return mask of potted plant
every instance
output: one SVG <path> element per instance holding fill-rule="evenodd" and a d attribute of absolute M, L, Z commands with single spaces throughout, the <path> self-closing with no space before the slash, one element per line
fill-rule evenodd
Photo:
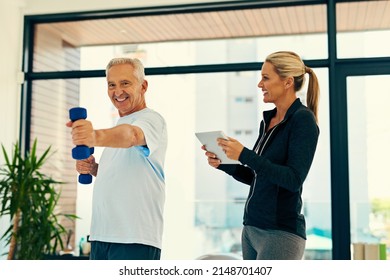
<path fill-rule="evenodd" d="M 43 259 L 46 255 L 55 254 L 58 249 L 63 249 L 64 245 L 62 239 L 67 233 L 66 229 L 60 224 L 59 217 L 64 216 L 71 219 L 76 219 L 75 215 L 57 213 L 56 205 L 60 196 L 60 192 L 57 187 L 61 183 L 46 175 L 41 173 L 41 169 L 44 164 L 50 155 L 50 147 L 46 149 L 39 158 L 36 153 L 37 149 L 37 140 L 35 139 L 30 152 L 23 155 L 19 147 L 18 143 L 14 144 L 12 155 L 9 157 L 3 145 L 2 147 L 5 163 L 0 169 L 0 216 L 8 215 L 10 219 L 10 225 L 0 239 L 5 239 L 9 246 L 8 259 Z"/>

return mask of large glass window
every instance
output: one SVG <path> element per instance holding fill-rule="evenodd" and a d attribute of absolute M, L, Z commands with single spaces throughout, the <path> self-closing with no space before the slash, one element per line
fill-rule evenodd
<path fill-rule="evenodd" d="M 33 72 L 104 69 L 111 57 L 121 56 L 136 57 L 142 60 L 147 68 L 213 64 L 260 62 L 271 52 L 287 49 L 299 53 L 304 60 L 327 58 L 326 5 L 310 5 L 306 6 L 255 9 L 187 14 L 133 17 L 36 24 Z M 262 111 L 273 107 L 262 103 L 257 86 L 260 76 L 260 71 L 243 71 L 206 74 L 156 75 L 148 77 L 149 87 L 146 97 L 148 106 L 160 112 L 167 120 L 169 141 L 166 162 L 166 193 L 165 222 L 163 259 L 194 259 L 208 253 L 241 253 L 240 238 L 244 203 L 249 188 L 209 166 L 194 133 L 198 131 L 221 130 L 251 148 L 256 140 Z M 50 123 L 57 130 L 47 130 L 41 137 L 58 147 L 56 131 L 68 136 L 62 139 L 62 149 L 69 150 L 62 159 L 69 169 L 65 179 L 74 182 L 66 198 L 81 219 L 76 221 L 76 242 L 89 234 L 93 186 L 77 186 L 77 173 L 73 171 L 74 161 L 70 156 L 71 145 L 68 130 L 64 125 L 68 118 L 67 111 L 70 107 L 79 105 L 88 108 L 88 119 L 92 121 L 96 129 L 114 126 L 118 116 L 107 97 L 105 78 L 85 78 L 72 80 L 45 80 L 34 82 L 33 95 L 32 133 L 33 138 L 41 117 L 38 113 L 46 110 L 45 106 L 61 109 L 60 116 Z M 319 114 L 320 138 L 314 162 L 304 186 L 304 213 L 307 219 L 307 242 L 305 259 L 330 259 L 332 250 L 331 233 L 330 185 L 328 69 L 316 68 L 321 90 Z M 35 99 L 51 91 L 55 101 L 48 104 L 44 97 Z M 97 148 L 94 154 L 99 161 L 101 149 Z M 298 95 L 304 102 L 306 88 Z"/>
<path fill-rule="evenodd" d="M 255 46 L 253 42 L 261 46 L 259 55 L 255 60 L 256 62 L 272 51 L 288 48 L 290 50 L 299 52 L 302 57 L 306 59 L 327 58 L 326 5 L 309 5 L 305 6 L 241 9 L 230 11 L 182 13 L 171 15 L 149 15 L 100 19 L 36 24 L 34 59 L 33 71 L 98 70 L 96 63 L 81 66 L 76 63 L 66 63 L 78 60 L 79 49 L 90 46 L 101 46 L 102 53 L 114 45 L 123 53 L 136 53 L 140 57 L 145 57 L 146 63 L 149 67 L 192 65 L 193 61 L 192 53 L 197 49 L 208 50 L 198 54 L 196 63 L 201 64 L 215 64 L 253 62 L 253 57 L 235 47 L 229 47 L 240 44 L 244 50 Z M 151 45 L 155 46 L 152 52 L 145 53 Z M 166 52 L 178 55 L 166 57 Z M 292 40 L 289 35 L 298 35 Z"/>
<path fill-rule="evenodd" d="M 40 80 L 34 81 L 32 87 L 33 91 L 31 109 L 31 142 L 37 139 L 38 146 L 36 152 L 40 154 L 50 146 L 52 153 L 44 167 L 43 173 L 48 174 L 58 181 L 65 183 L 57 186 L 61 189 L 61 196 L 58 205 L 60 205 L 58 212 L 65 214 L 76 214 L 76 202 L 75 195 L 77 188 L 75 166 L 74 162 L 71 157 L 71 151 L 72 147 L 71 136 L 65 125 L 69 118 L 68 110 L 72 107 L 78 106 L 79 100 L 80 85 L 78 79 L 65 80 L 63 79 L 55 79 L 51 80 Z M 74 232 L 75 222 L 68 219 L 61 219 L 61 222 L 67 231 Z M 75 240 L 75 235 L 71 234 L 71 245 Z"/>
<path fill-rule="evenodd" d="M 348 127 L 350 199 L 351 227 L 351 242 L 371 245 L 385 244 L 389 249 L 390 241 L 390 181 L 388 175 L 388 159 L 390 155 L 390 122 L 387 116 L 388 105 L 390 101 L 390 91 L 387 86 L 390 76 L 368 76 L 348 77 L 347 82 L 348 96 Z M 353 256 L 357 257 L 357 246 Z M 386 257 L 390 256 L 389 250 Z"/>
<path fill-rule="evenodd" d="M 262 111 L 271 107 L 262 103 L 257 86 L 261 71 L 256 71 L 227 73 L 150 76 L 147 97 L 148 106 L 160 112 L 167 119 L 169 142 L 166 166 L 167 180 L 166 229 L 164 239 L 167 244 L 164 257 L 171 259 L 192 259 L 205 254 L 216 252 L 221 253 L 240 252 L 240 235 L 242 224 L 243 207 L 248 188 L 209 166 L 194 134 L 196 131 L 221 130 L 241 141 L 246 146 L 251 148 L 256 140 Z M 304 195 L 305 207 L 304 211 L 308 218 L 308 244 L 306 259 L 331 259 L 330 193 L 328 99 L 328 74 L 326 69 L 316 69 L 321 84 L 320 119 L 321 137 L 312 170 L 308 177 Z M 240 50 L 255 61 L 262 51 L 262 46 L 253 41 L 251 45 L 241 45 L 227 40 L 222 46 L 233 51 L 218 55 L 229 57 L 235 57 L 235 49 Z M 192 52 L 185 53 L 197 65 L 199 57 L 214 56 L 206 49 L 197 47 L 187 43 Z M 141 58 L 138 52 L 127 55 L 140 57 L 145 63 L 153 64 L 154 54 L 159 45 L 149 45 Z M 102 90 L 92 90 L 91 86 L 98 85 L 87 78 L 88 90 L 82 91 L 81 95 L 94 95 Z M 86 48 L 81 55 L 82 65 L 88 64 L 91 57 L 88 53 L 91 48 Z M 172 50 L 165 52 L 165 59 L 182 54 Z M 99 50 L 102 67 L 107 63 L 105 54 Z M 122 55 L 115 46 L 108 54 Z M 188 248 L 189 236 L 195 242 Z M 300 94 L 301 99 L 305 100 L 305 94 Z M 178 229 L 178 220 L 182 221 Z"/>
<path fill-rule="evenodd" d="M 167 198 L 165 210 L 165 226 L 163 259 L 193 259 L 208 253 L 240 253 L 240 235 L 242 224 L 243 207 L 249 187 L 237 182 L 221 172 L 210 167 L 194 134 L 197 131 L 222 130 L 251 148 L 257 136 L 262 111 L 273 106 L 263 104 L 257 86 L 260 72 L 244 72 L 177 75 L 161 75 L 148 77 L 149 87 L 146 97 L 148 106 L 160 112 L 167 121 L 169 142 L 166 163 L 166 184 Z M 114 126 L 118 117 L 106 94 L 106 82 L 104 78 L 89 78 L 77 80 L 46 80 L 34 83 L 34 95 L 32 125 L 33 136 L 37 135 L 56 148 L 63 150 L 60 161 L 65 162 L 69 172 L 63 174 L 65 180 L 74 184 L 66 190 L 76 192 L 67 199 L 76 199 L 77 214 L 81 219 L 76 221 L 76 241 L 89 234 L 91 203 L 93 186 L 77 185 L 77 178 L 70 152 L 72 146 L 68 131 L 64 124 L 68 118 L 68 109 L 73 106 L 82 106 L 88 108 L 88 119 L 92 121 L 96 129 Z M 320 118 L 321 137 L 313 166 L 304 187 L 304 212 L 307 216 L 308 234 L 307 259 L 331 258 L 330 224 L 329 141 L 327 71 L 323 69 L 316 69 L 321 85 Z M 107 52 L 103 52 L 98 47 L 99 57 L 95 56 L 92 48 L 83 49 L 80 53 L 80 65 L 94 63 L 103 69 L 111 56 L 124 55 L 116 52 L 118 48 L 114 47 Z M 42 134 L 38 134 L 42 122 L 50 123 L 49 127 L 57 129 L 44 129 Z M 47 113 L 44 121 L 41 115 L 49 109 L 57 111 L 58 118 L 54 118 L 52 113 Z M 251 46 L 253 58 L 258 57 L 258 46 Z M 193 59 L 196 63 L 197 53 L 206 50 L 194 48 Z M 96 147 L 95 156 L 99 160 L 102 149 Z M 304 94 L 299 94 L 300 98 L 305 99 Z M 188 245 L 188 239 L 194 240 Z M 65 137 L 58 137 L 58 132 Z"/>
<path fill-rule="evenodd" d="M 382 1 L 367 1 L 340 3 L 337 4 L 337 51 L 338 57 L 343 58 L 372 57 L 385 57 L 390 55 L 390 40 L 386 39 L 390 37 L 390 8 L 390 0 Z"/>

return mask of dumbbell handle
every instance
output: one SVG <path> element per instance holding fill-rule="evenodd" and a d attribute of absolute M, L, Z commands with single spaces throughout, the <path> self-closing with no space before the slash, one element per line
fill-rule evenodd
<path fill-rule="evenodd" d="M 92 181 L 92 175 L 90 174 L 80 174 L 78 177 L 78 182 L 82 184 L 90 184 Z M 90 154 L 93 154 L 94 153 L 94 149 L 92 146 L 90 149 Z"/>
<path fill-rule="evenodd" d="M 78 145 L 72 149 L 72 157 L 77 160 L 81 160 L 86 159 L 92 154 L 94 153 L 94 148 L 89 148 L 88 146 L 82 145 Z M 74 122 L 75 121 L 81 119 L 86 119 L 87 117 L 87 111 L 85 108 L 81 107 L 75 107 L 69 110 L 69 116 L 70 120 Z M 84 184 L 90 184 L 92 181 L 92 175 L 88 174 L 80 174 L 78 178 L 79 183 Z"/>

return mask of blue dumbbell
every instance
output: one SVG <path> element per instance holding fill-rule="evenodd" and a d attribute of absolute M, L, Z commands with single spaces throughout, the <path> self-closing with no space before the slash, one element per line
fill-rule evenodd
<path fill-rule="evenodd" d="M 94 149 L 92 146 L 91 148 L 85 145 L 78 145 L 72 149 L 72 157 L 77 160 L 81 160 L 86 159 L 92 154 L 94 153 Z M 80 119 L 86 119 L 87 117 L 87 111 L 85 108 L 79 107 L 75 107 L 69 110 L 69 116 L 71 121 L 73 122 Z M 78 178 L 79 183 L 84 184 L 90 184 L 92 181 L 92 175 L 88 174 L 80 174 Z"/>
<path fill-rule="evenodd" d="M 78 182 L 82 184 L 90 184 L 92 181 L 92 175 L 90 174 L 79 174 L 78 178 Z M 90 155 L 94 153 L 94 149 L 92 146 L 90 149 Z"/>

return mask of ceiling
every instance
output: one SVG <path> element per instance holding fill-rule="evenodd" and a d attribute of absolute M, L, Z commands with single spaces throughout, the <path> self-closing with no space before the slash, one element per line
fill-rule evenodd
<path fill-rule="evenodd" d="M 37 28 L 46 32 L 53 32 L 75 47 L 98 45 L 133 44 L 159 42 L 238 38 L 282 35 L 289 34 L 323 33 L 327 31 L 326 10 L 326 5 L 308 5 L 304 6 L 295 6 L 271 8 L 261 8 L 205 12 L 184 13 L 125 17 L 38 24 Z M 338 32 L 349 31 L 376 30 L 390 29 L 390 1 L 366 1 L 360 2 L 341 3 L 337 4 L 336 19 Z"/>

